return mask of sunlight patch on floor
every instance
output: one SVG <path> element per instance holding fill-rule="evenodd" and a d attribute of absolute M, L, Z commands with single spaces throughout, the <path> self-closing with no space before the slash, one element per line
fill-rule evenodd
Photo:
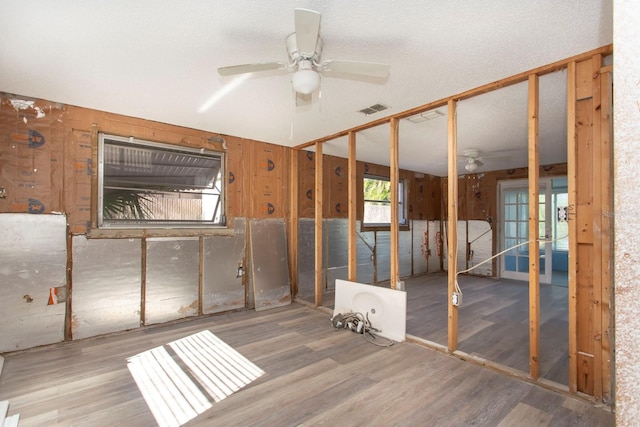
<path fill-rule="evenodd" d="M 262 370 L 208 330 L 206 330 L 138 354 L 127 359 L 129 370 L 156 420 L 160 426 L 180 426 L 212 407 L 212 402 L 218 402 L 239 390 L 264 374 Z M 167 347 L 176 355 L 171 355 Z"/>

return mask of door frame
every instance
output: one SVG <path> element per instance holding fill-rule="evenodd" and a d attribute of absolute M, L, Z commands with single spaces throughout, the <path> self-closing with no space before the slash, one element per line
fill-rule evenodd
<path fill-rule="evenodd" d="M 540 257 L 544 257 L 545 263 L 544 274 L 540 273 L 540 283 L 551 284 L 552 280 L 553 263 L 552 258 L 552 221 L 553 221 L 551 209 L 552 201 L 552 179 L 557 177 L 547 177 L 539 179 L 539 195 L 545 194 L 545 238 L 544 251 L 540 249 Z M 504 180 L 498 181 L 497 189 L 498 193 L 497 201 L 498 225 L 498 253 L 506 250 L 505 244 L 504 205 L 504 189 L 523 188 L 528 194 L 528 179 L 515 179 L 513 180 Z M 498 277 L 502 278 L 525 281 L 529 281 L 529 273 L 505 270 L 505 262 L 504 255 L 498 258 Z"/>

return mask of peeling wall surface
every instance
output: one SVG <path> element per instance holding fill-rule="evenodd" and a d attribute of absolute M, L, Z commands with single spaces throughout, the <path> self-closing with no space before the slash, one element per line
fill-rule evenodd
<path fill-rule="evenodd" d="M 141 239 L 88 239 L 84 236 L 74 236 L 72 242 L 73 263 L 72 284 L 73 303 L 72 308 L 72 333 L 74 339 L 87 337 L 139 327 L 141 323 L 140 313 L 141 303 Z"/>
<path fill-rule="evenodd" d="M 640 418 L 640 224 L 637 217 L 640 210 L 640 188 L 638 184 L 638 165 L 640 161 L 640 60 L 638 53 L 638 41 L 640 37 L 640 8 L 635 0 L 616 0 L 614 10 L 614 43 L 615 49 L 614 62 L 615 74 L 614 97 L 614 186 L 615 190 L 614 211 L 615 290 L 615 344 L 616 424 L 622 426 L 637 425 Z"/>
<path fill-rule="evenodd" d="M 199 253 L 199 238 L 154 238 L 147 240 L 145 312 L 145 324 L 159 323 L 191 316 L 198 315 Z"/>
<path fill-rule="evenodd" d="M 52 304 L 51 288 L 66 286 L 66 216 L 60 215 L 0 214 L 0 298 L 2 305 L 0 312 L 0 353 L 63 341 L 66 307 L 64 302 Z"/>

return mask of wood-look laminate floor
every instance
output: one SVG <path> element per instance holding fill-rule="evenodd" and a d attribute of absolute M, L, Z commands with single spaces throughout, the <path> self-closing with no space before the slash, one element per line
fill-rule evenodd
<path fill-rule="evenodd" d="M 327 313 L 295 303 L 290 306 L 259 312 L 249 310 L 136 330 L 115 335 L 60 344 L 6 355 L 0 382 L 0 400 L 10 400 L 9 414 L 20 413 L 20 426 L 153 426 L 156 421 L 127 367 L 128 358 L 154 348 L 165 348 L 175 364 L 186 371 L 186 383 L 196 378 L 167 344 L 205 330 L 215 334 L 265 373 L 218 403 L 203 386 L 196 386 L 205 397 L 208 408 L 186 425 L 281 426 L 317 425 L 496 426 L 561 425 L 614 426 L 614 414 L 586 402 L 562 395 L 412 343 L 398 343 L 389 348 L 375 347 L 353 332 L 333 329 Z M 173 403 L 163 401 L 164 409 L 173 409 Z"/>
<path fill-rule="evenodd" d="M 525 373 L 529 373 L 529 326 L 528 282 L 461 275 L 458 280 L 463 293 L 463 299 L 459 312 L 458 350 Z M 568 383 L 568 288 L 563 286 L 541 284 L 540 289 L 540 377 L 566 386 Z M 405 284 L 407 295 L 407 334 L 445 346 L 447 345 L 447 273 L 434 273 L 406 279 Z M 334 295 L 332 291 L 323 294 L 323 306 L 333 309 Z M 383 282 L 380 286 L 389 286 Z M 313 301 L 312 297 L 305 300 Z"/>

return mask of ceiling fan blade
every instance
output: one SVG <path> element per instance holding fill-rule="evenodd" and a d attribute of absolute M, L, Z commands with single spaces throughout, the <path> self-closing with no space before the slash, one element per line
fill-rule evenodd
<path fill-rule="evenodd" d="M 321 16 L 318 12 L 306 9 L 295 9 L 295 28 L 297 49 L 303 57 L 310 57 L 314 55 L 319 34 Z"/>
<path fill-rule="evenodd" d="M 284 69 L 288 67 L 288 64 L 283 62 L 271 62 L 269 63 L 265 63 L 245 64 L 232 66 L 222 67 L 218 68 L 218 72 L 220 76 L 228 76 L 247 73 L 273 70 Z"/>
<path fill-rule="evenodd" d="M 354 74 L 375 77 L 385 78 L 389 75 L 390 69 L 390 65 L 381 63 L 361 62 L 357 61 L 337 60 L 327 60 L 322 63 L 322 70 L 327 71 L 341 73 Z"/>

